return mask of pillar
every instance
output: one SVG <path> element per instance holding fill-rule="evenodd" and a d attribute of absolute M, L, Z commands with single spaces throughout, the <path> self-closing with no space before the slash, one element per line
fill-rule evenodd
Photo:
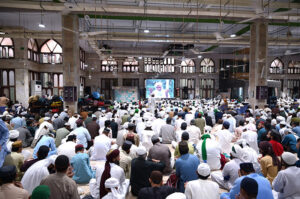
<path fill-rule="evenodd" d="M 15 68 L 15 86 L 16 92 L 15 90 L 16 95 L 15 97 L 16 101 L 17 101 L 23 104 L 23 106 L 28 107 L 29 93 L 29 83 L 30 79 L 29 78 L 27 55 L 27 47 L 28 39 L 22 38 L 14 38 L 15 52 L 15 60 L 19 61 L 17 66 Z"/>
<path fill-rule="evenodd" d="M 80 71 L 79 48 L 79 32 L 78 34 L 79 28 L 78 17 L 79 16 L 70 14 L 71 15 L 62 15 L 62 29 L 62 33 L 63 55 L 63 70 L 64 82 L 64 86 L 73 86 L 77 88 L 77 97 L 76 101 L 72 102 L 64 102 L 64 106 L 69 106 L 70 110 L 74 112 L 77 112 L 77 103 L 79 94 L 80 84 Z"/>
<path fill-rule="evenodd" d="M 267 68 L 268 70 L 267 63 L 267 41 L 268 27 L 267 23 L 262 20 L 259 20 L 254 22 L 251 26 L 250 31 L 251 31 L 250 36 L 250 54 L 249 83 L 249 88 L 248 92 L 249 98 L 249 102 L 254 109 L 255 104 L 261 108 L 266 104 L 266 99 L 260 100 L 256 99 L 256 90 L 257 86 L 267 86 Z M 260 60 L 260 62 L 257 61 Z"/>

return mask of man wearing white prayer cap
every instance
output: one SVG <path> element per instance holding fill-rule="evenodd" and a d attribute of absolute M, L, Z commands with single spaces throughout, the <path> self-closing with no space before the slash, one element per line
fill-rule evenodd
<path fill-rule="evenodd" d="M 226 163 L 221 173 L 220 171 L 213 172 L 211 177 L 213 181 L 214 181 L 220 185 L 220 187 L 225 188 L 223 189 L 230 190 L 233 186 L 235 181 L 239 176 L 238 172 L 240 168 L 239 166 L 243 161 L 242 159 L 244 151 L 242 149 L 239 145 L 235 144 L 232 148 L 230 153 L 231 159 L 228 163 Z"/>
<path fill-rule="evenodd" d="M 295 198 L 300 198 L 300 188 L 299 190 L 300 184 L 300 180 L 299 182 L 300 174 L 300 170 L 299 168 L 295 166 L 297 159 L 296 155 L 289 152 L 284 152 L 281 157 L 282 159 L 282 163 L 285 169 L 281 170 L 277 175 L 272 184 L 275 191 L 279 192 L 278 195 L 278 199 Z"/>
<path fill-rule="evenodd" d="M 120 193 L 119 188 L 119 181 L 115 178 L 111 177 L 106 180 L 104 186 L 105 184 L 105 189 L 107 190 L 108 194 L 103 197 L 102 199 L 125 199 L 125 197 L 124 193 Z"/>
<path fill-rule="evenodd" d="M 218 184 L 207 179 L 210 175 L 211 171 L 209 165 L 205 163 L 200 163 L 197 169 L 197 173 L 199 178 L 198 180 L 189 181 L 186 186 L 185 193 L 187 199 L 196 199 L 200 198 L 213 199 L 218 199 L 219 197 L 219 188 Z"/>
<path fill-rule="evenodd" d="M 165 198 L 168 199 L 187 199 L 187 196 L 186 198 L 185 194 L 178 192 L 176 192 L 172 194 Z"/>

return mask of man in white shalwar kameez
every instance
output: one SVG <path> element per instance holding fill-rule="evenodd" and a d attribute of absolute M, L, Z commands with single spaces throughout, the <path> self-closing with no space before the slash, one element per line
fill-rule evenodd
<path fill-rule="evenodd" d="M 219 186 L 227 190 L 230 190 L 233 186 L 235 181 L 239 176 L 238 172 L 240 168 L 240 163 L 242 163 L 244 161 L 241 159 L 243 155 L 243 151 L 241 147 L 239 145 L 235 144 L 232 148 L 232 150 L 230 154 L 232 159 L 227 163 L 225 165 L 222 171 L 223 172 L 219 171 L 213 172 L 211 175 L 212 180 L 219 184 Z"/>
<path fill-rule="evenodd" d="M 220 161 L 221 157 L 221 153 L 222 151 L 220 146 L 219 143 L 212 139 L 211 139 L 210 135 L 206 134 L 205 134 L 201 136 L 203 137 L 202 138 L 198 143 L 196 147 L 197 151 L 197 154 L 200 160 L 201 164 L 203 163 L 201 162 L 206 162 L 210 167 L 211 170 L 217 170 L 221 168 L 221 163 Z M 201 146 L 204 145 L 204 141 L 205 139 L 205 150 L 203 150 L 204 148 Z M 205 157 L 207 157 L 206 160 L 205 159 L 204 161 Z M 206 153 L 206 155 L 203 154 Z"/>
<path fill-rule="evenodd" d="M 120 159 L 119 150 L 115 149 L 115 150 L 108 151 L 110 152 L 106 155 L 107 162 L 104 164 L 109 164 L 110 170 L 110 177 L 112 177 L 118 180 L 120 188 L 119 189 L 120 193 L 121 193 L 125 195 L 128 191 L 129 183 L 129 179 L 127 179 L 126 180 L 124 171 L 121 167 L 116 164 Z M 106 166 L 104 165 L 97 165 L 96 168 L 96 179 L 91 179 L 89 184 L 90 190 L 90 192 L 93 198 L 99 198 L 101 193 L 99 187 L 100 187 L 101 179 L 102 175 L 105 170 Z M 108 157 L 112 155 L 110 154 L 114 154 L 114 156 L 112 157 Z"/>
<path fill-rule="evenodd" d="M 58 155 L 53 155 L 46 159 L 40 160 L 32 165 L 25 173 L 21 181 L 21 183 L 24 189 L 27 190 L 30 195 L 31 195 L 33 190 L 38 186 L 39 186 L 41 182 L 45 177 L 49 175 L 48 166 L 50 166 L 52 164 L 54 165 L 55 160 L 57 156 Z"/>
<path fill-rule="evenodd" d="M 219 188 L 218 184 L 207 179 L 210 175 L 210 169 L 209 165 L 205 163 L 200 163 L 197 169 L 197 173 L 199 177 L 199 179 L 197 180 L 189 181 L 186 186 L 185 190 L 185 194 L 187 199 L 196 199 L 200 198 L 211 199 L 218 199 L 219 197 Z"/>
<path fill-rule="evenodd" d="M 230 126 L 230 123 L 226 121 L 224 122 L 223 123 L 223 127 L 221 131 L 216 132 L 216 138 L 220 145 L 222 150 L 222 153 L 227 153 L 225 154 L 229 155 L 231 151 L 231 142 L 234 136 L 233 133 L 232 133 L 228 130 Z"/>

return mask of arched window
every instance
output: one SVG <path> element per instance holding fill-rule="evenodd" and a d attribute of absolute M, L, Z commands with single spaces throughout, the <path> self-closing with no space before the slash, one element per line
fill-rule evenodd
<path fill-rule="evenodd" d="M 288 73 L 291 74 L 300 74 L 300 62 L 298 61 L 290 61 L 288 67 Z"/>
<path fill-rule="evenodd" d="M 38 47 L 37 43 L 35 39 L 30 38 L 28 41 L 28 60 L 29 60 L 33 61 L 38 62 L 39 58 L 38 57 Z"/>
<path fill-rule="evenodd" d="M 205 58 L 201 61 L 200 66 L 200 72 L 203 73 L 214 73 L 214 69 L 215 65 L 212 59 L 208 58 Z"/>
<path fill-rule="evenodd" d="M 283 69 L 283 65 L 282 61 L 277 58 L 273 60 L 270 67 L 270 74 L 280 74 L 284 71 L 281 69 Z"/>
<path fill-rule="evenodd" d="M 40 61 L 41 63 L 56 64 L 61 64 L 62 62 L 62 48 L 60 44 L 54 40 L 53 39 L 49 39 L 51 40 L 47 40 L 41 47 L 40 54 Z"/>
<path fill-rule="evenodd" d="M 187 59 L 182 60 L 181 65 L 180 72 L 183 73 L 194 73 L 195 71 L 195 64 L 193 60 L 191 59 L 185 58 Z"/>
<path fill-rule="evenodd" d="M 128 57 L 128 59 L 127 57 L 123 63 L 122 71 L 125 72 L 138 72 L 139 68 L 139 65 L 138 61 L 135 60 L 134 57 Z"/>
<path fill-rule="evenodd" d="M 117 69 L 117 63 L 115 59 L 111 57 L 110 57 L 107 59 L 102 61 L 101 64 L 101 72 L 115 72 L 113 71 Z"/>
<path fill-rule="evenodd" d="M 0 58 L 14 58 L 14 47 L 13 42 L 11 38 L 6 38 L 0 37 Z"/>

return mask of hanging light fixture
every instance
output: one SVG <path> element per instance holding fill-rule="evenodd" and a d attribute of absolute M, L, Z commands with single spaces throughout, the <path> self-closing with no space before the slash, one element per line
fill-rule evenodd
<path fill-rule="evenodd" d="M 45 28 L 46 27 L 44 23 L 43 22 L 43 15 L 41 10 L 41 22 L 37 25 L 41 28 Z"/>

